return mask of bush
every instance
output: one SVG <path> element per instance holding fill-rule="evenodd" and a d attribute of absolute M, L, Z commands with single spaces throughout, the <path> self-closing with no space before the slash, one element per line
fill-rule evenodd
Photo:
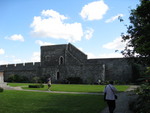
<path fill-rule="evenodd" d="M 44 88 L 44 85 L 42 84 L 37 84 L 35 85 L 30 85 L 27 87 L 32 88 Z"/>
<path fill-rule="evenodd" d="M 68 83 L 71 84 L 82 84 L 83 83 L 81 78 L 79 77 L 71 77 L 67 78 Z"/>
<path fill-rule="evenodd" d="M 143 83 L 142 84 L 135 92 L 139 95 L 139 97 L 136 101 L 136 103 L 135 101 L 132 107 L 131 107 L 134 112 L 135 113 L 150 113 L 149 108 L 150 110 L 150 105 L 149 107 L 150 103 L 150 67 L 147 67 L 147 69 L 144 75 L 140 77 L 139 82 Z"/>
<path fill-rule="evenodd" d="M 146 84 L 142 84 L 141 87 L 136 90 L 136 92 L 139 96 L 140 97 L 136 100 L 137 101 L 131 104 L 133 106 L 130 106 L 131 110 L 135 112 L 133 113 L 150 113 L 149 111 L 150 107 L 149 108 L 150 102 L 150 84 L 148 83 L 144 83 Z"/>
<path fill-rule="evenodd" d="M 0 92 L 3 92 L 4 90 L 4 89 L 0 87 Z"/>
<path fill-rule="evenodd" d="M 29 82 L 29 79 L 25 76 L 16 75 L 13 75 L 9 76 L 7 81 L 10 82 L 18 82 L 25 83 Z"/>
<path fill-rule="evenodd" d="M 34 77 L 31 79 L 32 84 L 33 83 L 47 83 L 47 80 L 49 77 L 45 75 L 44 76 L 40 75 L 42 76 L 39 75 Z"/>
<path fill-rule="evenodd" d="M 36 76 L 32 78 L 34 83 L 39 83 L 40 78 Z"/>

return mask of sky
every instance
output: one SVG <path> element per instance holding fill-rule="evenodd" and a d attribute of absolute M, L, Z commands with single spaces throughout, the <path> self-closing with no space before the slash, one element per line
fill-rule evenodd
<path fill-rule="evenodd" d="M 125 25 L 130 25 L 129 17 L 131 9 L 135 9 L 138 3 L 139 5 L 139 0 L 0 0 L 0 65 L 7 64 L 12 64 L 30 62 L 40 62 L 40 47 L 45 45 L 49 45 L 66 44 L 71 43 L 86 54 L 88 55 L 88 59 L 101 58 L 118 58 L 123 57 L 120 52 L 124 49 L 125 43 L 121 42 L 121 33 L 126 33 L 127 29 Z M 125 21 L 120 22 L 118 18 L 121 18 Z"/>

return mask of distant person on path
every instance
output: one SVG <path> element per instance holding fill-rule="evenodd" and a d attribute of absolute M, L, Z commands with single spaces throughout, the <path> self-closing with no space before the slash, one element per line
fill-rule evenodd
<path fill-rule="evenodd" d="M 51 82 L 51 77 L 49 77 L 47 81 L 48 89 L 50 92 Z"/>
<path fill-rule="evenodd" d="M 104 100 L 107 102 L 109 110 L 110 113 L 113 113 L 116 107 L 116 102 L 115 101 L 117 97 L 116 98 L 115 93 L 117 90 L 113 85 L 113 81 L 110 81 L 108 85 L 107 84 L 104 90 Z"/>

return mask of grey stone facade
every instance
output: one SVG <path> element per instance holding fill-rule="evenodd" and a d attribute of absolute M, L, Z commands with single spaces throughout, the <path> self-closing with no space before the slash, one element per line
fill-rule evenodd
<path fill-rule="evenodd" d="M 16 74 L 20 76 L 25 76 L 29 78 L 30 79 L 36 76 L 51 76 L 52 78 L 53 83 L 58 82 L 64 81 L 66 78 L 71 77 L 80 77 L 83 81 L 83 83 L 95 83 L 100 79 L 101 81 L 110 80 L 114 80 L 126 82 L 130 82 L 132 79 L 132 66 L 127 62 L 129 61 L 125 58 L 119 58 L 99 59 L 87 59 L 87 55 L 69 43 L 69 44 L 56 45 L 46 46 L 42 46 L 41 49 L 41 62 L 31 63 L 20 64 L 0 65 L 0 71 L 4 72 L 4 77 L 6 82 L 10 75 Z"/>

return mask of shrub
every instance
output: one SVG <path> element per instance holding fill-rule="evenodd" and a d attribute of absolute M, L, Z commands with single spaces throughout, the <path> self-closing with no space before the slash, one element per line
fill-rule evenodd
<path fill-rule="evenodd" d="M 135 102 L 131 104 L 133 106 L 130 106 L 131 110 L 135 111 L 133 112 L 136 113 L 150 113 L 150 112 L 148 112 L 150 108 L 149 106 L 150 104 L 150 84 L 148 83 L 144 83 L 146 84 L 142 84 L 141 87 L 136 90 L 136 92 L 139 96 L 139 97 Z"/>
<path fill-rule="evenodd" d="M 33 77 L 31 81 L 31 82 L 36 83 L 47 83 L 47 78 L 50 78 L 45 75 L 43 76 L 41 75 L 42 76 L 39 75 L 34 77 Z"/>
<path fill-rule="evenodd" d="M 4 90 L 4 89 L 0 87 L 0 92 L 3 92 Z"/>
<path fill-rule="evenodd" d="M 33 82 L 35 83 L 39 83 L 39 80 L 40 78 L 36 76 L 34 77 L 33 78 Z"/>
<path fill-rule="evenodd" d="M 16 75 L 13 75 L 9 76 L 7 81 L 10 82 L 20 82 L 24 83 L 29 82 L 29 79 L 25 76 Z"/>
<path fill-rule="evenodd" d="M 44 85 L 42 84 L 37 84 L 35 85 L 30 85 L 27 87 L 32 88 L 44 88 Z"/>
<path fill-rule="evenodd" d="M 67 78 L 68 83 L 73 84 L 79 84 L 83 83 L 81 78 L 79 77 L 71 77 Z"/>

